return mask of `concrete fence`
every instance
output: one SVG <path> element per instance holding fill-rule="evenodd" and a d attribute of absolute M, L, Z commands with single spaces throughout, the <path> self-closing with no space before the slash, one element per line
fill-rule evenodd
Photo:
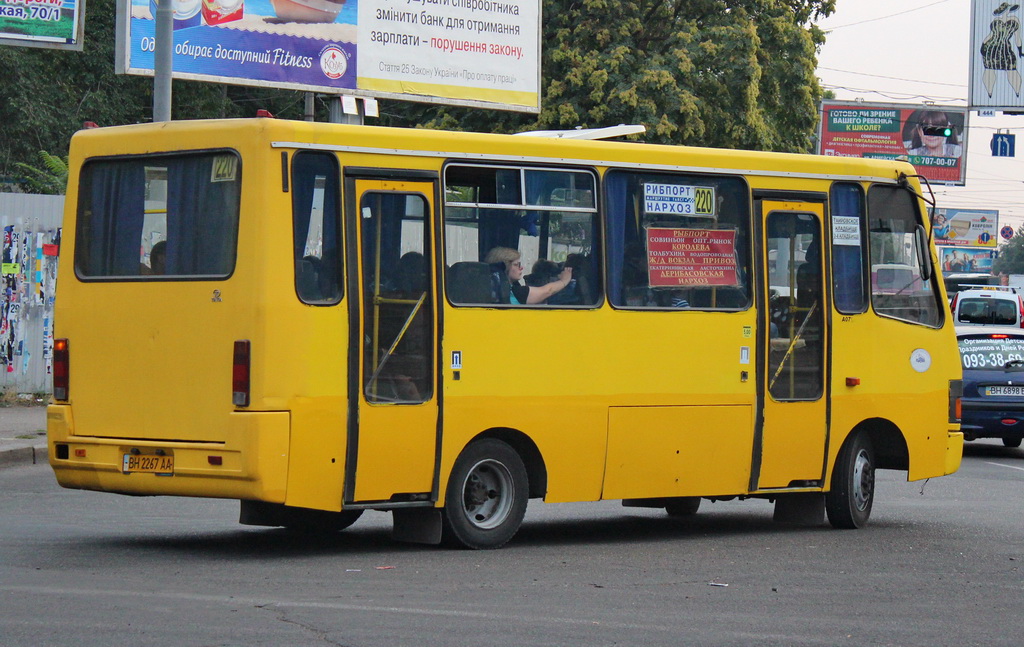
<path fill-rule="evenodd" d="M 5 392 L 50 394 L 52 387 L 53 308 L 60 243 L 64 196 L 0 193 L 0 225 L 3 231 L 0 307 L 0 390 Z"/>

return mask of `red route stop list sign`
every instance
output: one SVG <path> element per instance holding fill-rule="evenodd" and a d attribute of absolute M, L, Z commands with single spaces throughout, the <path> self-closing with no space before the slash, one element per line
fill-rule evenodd
<path fill-rule="evenodd" d="M 735 249 L 736 230 L 660 228 L 648 228 L 647 233 L 647 245 L 649 280 L 650 287 L 733 286 L 738 285 Z"/>

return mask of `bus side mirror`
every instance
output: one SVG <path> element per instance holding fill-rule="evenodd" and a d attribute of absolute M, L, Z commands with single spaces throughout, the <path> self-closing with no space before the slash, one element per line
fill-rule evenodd
<path fill-rule="evenodd" d="M 916 244 L 920 262 L 921 277 L 923 281 L 929 281 L 933 273 L 933 266 L 928 243 L 928 237 L 922 225 L 916 225 Z"/>

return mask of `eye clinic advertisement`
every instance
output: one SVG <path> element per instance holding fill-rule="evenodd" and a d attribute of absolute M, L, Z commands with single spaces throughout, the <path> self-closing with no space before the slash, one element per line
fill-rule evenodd
<path fill-rule="evenodd" d="M 393 98 L 461 105 L 474 105 L 529 112 L 539 112 L 539 42 L 540 0 L 167 0 L 173 2 L 174 18 L 173 77 L 179 78 Z M 122 0 L 125 10 L 118 29 L 123 55 L 118 61 L 118 73 L 153 75 L 157 0 Z"/>
<path fill-rule="evenodd" d="M 821 155 L 889 159 L 906 158 L 918 172 L 935 184 L 964 185 L 967 123 L 967 109 L 958 107 L 938 106 L 917 106 L 894 104 L 874 104 L 828 100 L 822 102 L 818 151 Z"/>

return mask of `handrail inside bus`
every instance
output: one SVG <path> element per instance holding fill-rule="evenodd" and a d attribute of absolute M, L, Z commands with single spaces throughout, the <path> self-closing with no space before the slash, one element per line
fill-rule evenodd
<path fill-rule="evenodd" d="M 379 364 L 367 381 L 367 385 L 375 382 L 377 378 L 394 352 L 397 346 L 404 337 L 411 323 L 426 299 L 427 293 L 423 292 L 415 304 L 406 320 L 389 348 L 383 355 Z"/>
<path fill-rule="evenodd" d="M 801 338 L 804 329 L 809 322 L 818 302 L 815 300 L 809 308 L 806 316 L 794 335 L 790 338 L 790 342 L 784 355 L 780 361 L 778 367 L 769 384 L 769 390 L 773 387 L 776 381 L 786 364 L 787 359 L 789 358 L 797 343 Z"/>

